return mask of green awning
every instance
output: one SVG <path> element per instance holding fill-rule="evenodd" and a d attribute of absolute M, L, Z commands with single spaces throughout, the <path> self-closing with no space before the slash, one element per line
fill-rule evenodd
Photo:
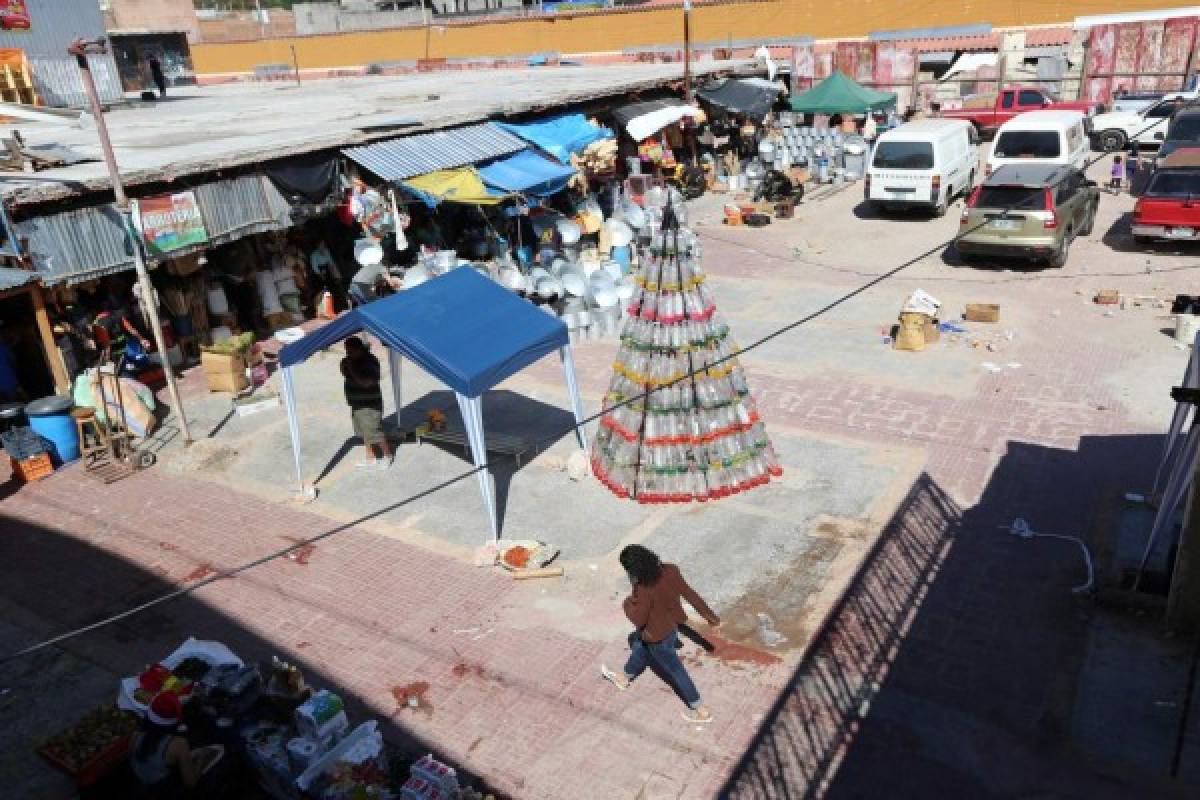
<path fill-rule="evenodd" d="M 857 83 L 840 71 L 835 71 L 832 75 L 813 88 L 792 98 L 792 111 L 804 113 L 824 114 L 847 113 L 857 114 L 889 107 L 895 105 L 897 98 L 895 93 L 880 92 L 866 88 Z"/>

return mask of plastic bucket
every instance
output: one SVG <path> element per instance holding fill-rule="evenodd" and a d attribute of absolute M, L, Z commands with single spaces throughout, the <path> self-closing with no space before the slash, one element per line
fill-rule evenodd
<path fill-rule="evenodd" d="M 59 396 L 49 396 L 29 403 L 25 408 L 25 414 L 28 419 L 30 429 L 54 443 L 54 449 L 51 454 L 55 467 L 80 459 L 80 446 L 76 424 L 70 413 L 73 403 L 69 397 Z"/>
<path fill-rule="evenodd" d="M 616 262 L 621 265 L 626 272 L 631 268 L 632 254 L 632 249 L 630 245 L 620 247 L 614 247 L 611 252 L 610 256 L 611 260 Z"/>

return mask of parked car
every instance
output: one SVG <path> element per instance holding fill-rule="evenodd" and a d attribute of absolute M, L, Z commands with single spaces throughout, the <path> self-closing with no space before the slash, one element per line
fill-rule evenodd
<path fill-rule="evenodd" d="M 1052 165 L 1071 165 L 1083 169 L 1086 165 L 1090 149 L 1084 126 L 1084 116 L 1076 111 L 1034 111 L 1017 117 L 1004 124 L 997 133 L 986 163 L 987 176 L 1005 164 L 1042 163 Z"/>
<path fill-rule="evenodd" d="M 1009 87 L 1000 92 L 988 107 L 945 110 L 940 113 L 942 118 L 967 120 L 973 124 L 982 137 L 997 131 L 1001 126 L 1018 116 L 1027 112 L 1046 110 L 1078 111 L 1087 117 L 1104 110 L 1103 106 L 1086 101 L 1059 101 L 1040 89 L 1032 87 Z"/>
<path fill-rule="evenodd" d="M 973 125 L 963 120 L 925 119 L 906 123 L 884 133 L 877 140 L 864 182 L 865 199 L 873 209 L 915 207 L 930 209 L 937 216 L 943 216 L 953 198 L 970 194 L 980 173 L 979 141 Z"/>
<path fill-rule="evenodd" d="M 1071 165 L 1041 164 L 1022 164 L 1002 166 L 973 192 L 961 217 L 957 251 L 963 259 L 969 261 L 981 256 L 1012 257 L 1045 262 L 1054 267 L 1065 266 L 1071 244 L 1077 236 L 1091 234 L 1099 201 L 1099 188 L 1078 168 Z"/>
<path fill-rule="evenodd" d="M 1115 111 L 1095 116 L 1092 120 L 1092 139 L 1095 149 L 1111 152 L 1126 149 L 1132 140 L 1140 147 L 1158 146 L 1164 140 L 1169 120 L 1187 101 L 1196 97 L 1198 92 L 1176 92 L 1168 95 L 1158 102 L 1138 112 L 1121 112 Z"/>
<path fill-rule="evenodd" d="M 1179 149 L 1187 148 L 1200 147 L 1200 101 L 1193 101 L 1176 112 L 1169 122 L 1163 141 L 1157 152 L 1154 163 L 1156 168 L 1168 157 Z"/>
<path fill-rule="evenodd" d="M 1136 113 L 1144 110 L 1155 104 L 1166 97 L 1167 93 L 1162 91 L 1148 91 L 1144 92 L 1136 92 L 1114 95 L 1111 105 L 1110 112 L 1131 112 Z"/>
<path fill-rule="evenodd" d="M 1135 204 L 1132 225 L 1132 232 L 1136 241 L 1143 244 L 1162 239 L 1177 241 L 1200 241 L 1200 146 L 1178 150 L 1166 158 L 1151 176 L 1144 191 Z"/>

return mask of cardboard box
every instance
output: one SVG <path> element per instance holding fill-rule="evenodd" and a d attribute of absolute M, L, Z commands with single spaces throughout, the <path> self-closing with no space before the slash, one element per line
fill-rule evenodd
<path fill-rule="evenodd" d="M 206 378 L 209 390 L 235 393 L 239 392 L 249 386 L 249 380 L 246 374 L 247 366 L 246 359 L 243 354 L 227 354 L 212 352 L 206 350 L 201 352 L 201 365 Z"/>
<path fill-rule="evenodd" d="M 277 313 L 265 314 L 264 316 L 269 330 L 274 331 L 291 327 L 295 324 L 292 317 L 291 313 L 286 311 L 282 311 Z"/>
<path fill-rule="evenodd" d="M 965 306 L 964 320 L 978 322 L 995 323 L 999 321 L 999 316 L 1000 306 L 997 304 L 986 304 L 972 303 Z"/>

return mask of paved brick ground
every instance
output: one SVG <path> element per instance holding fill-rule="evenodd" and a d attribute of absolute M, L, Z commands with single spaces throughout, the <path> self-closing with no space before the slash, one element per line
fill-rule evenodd
<path fill-rule="evenodd" d="M 187 635 L 223 639 L 253 659 L 278 653 L 306 664 L 313 682 L 338 688 L 361 709 L 387 719 L 389 736 L 423 742 L 517 797 L 805 797 L 1167 796 L 1175 789 L 1115 764 L 1098 765 L 1073 752 L 1067 727 L 1088 607 L 1069 593 L 1082 571 L 1078 550 L 1006 537 L 996 526 L 1020 515 L 1040 530 L 1093 536 L 1112 497 L 1142 485 L 1159 445 L 1160 395 L 1181 370 L 1183 357 L 1155 329 L 1153 313 L 1134 310 L 1114 320 L 1087 304 L 1085 291 L 1117 267 L 1089 261 L 1057 282 L 957 273 L 934 260 L 888 291 L 833 315 L 785 346 L 778 340 L 746 360 L 771 427 L 851 439 L 880 448 L 920 447 L 925 470 L 803 661 L 758 665 L 689 657 L 718 721 L 697 731 L 678 721 L 678 700 L 652 680 L 621 696 L 597 678 L 597 663 L 621 661 L 624 645 L 512 622 L 526 612 L 535 623 L 543 587 L 520 584 L 379 533 L 355 528 L 67 645 L 115 673 L 151 661 Z M 89 621 L 338 525 L 312 511 L 262 499 L 232 487 L 156 469 L 104 490 L 71 470 L 6 497 L 0 507 L 3 604 L 20 611 L 22 634 L 5 637 L 5 646 Z M 763 233 L 712 231 L 709 260 L 722 292 L 748 300 L 734 324 L 743 342 L 862 280 L 839 267 L 889 243 L 874 223 L 859 240 L 797 224 Z M 907 292 L 922 282 L 962 300 L 999 300 L 1017 336 L 995 353 L 949 342 L 916 356 L 885 351 L 877 336 Z M 579 349 L 580 381 L 594 399 L 607 381 L 611 349 L 597 346 Z M 1188 276 L 1149 276 L 1125 253 L 1123 289 L 1170 292 L 1187 284 Z M 839 245 L 846 251 L 823 267 L 790 259 L 798 230 L 813 253 Z M 427 682 L 421 710 L 397 710 L 393 690 Z M 558 384 L 556 364 L 532 369 L 531 380 Z M 1020 364 L 985 373 L 982 361 Z"/>

